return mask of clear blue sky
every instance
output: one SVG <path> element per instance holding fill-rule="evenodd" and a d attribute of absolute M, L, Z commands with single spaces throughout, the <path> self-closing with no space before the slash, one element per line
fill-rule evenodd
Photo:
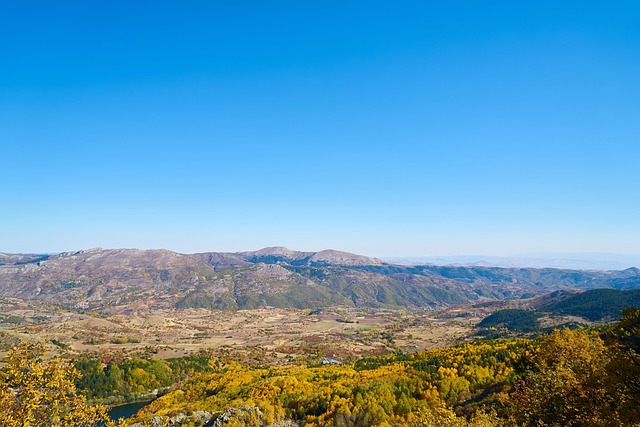
<path fill-rule="evenodd" d="M 0 252 L 51 252 L 96 247 L 166 248 L 183 252 L 249 250 L 276 244 L 303 250 L 334 248 L 377 256 L 495 254 L 547 251 L 640 253 L 640 4 L 636 1 L 503 1 L 259 1 L 79 1 L 37 2 L 4 0 L 0 18 Z"/>

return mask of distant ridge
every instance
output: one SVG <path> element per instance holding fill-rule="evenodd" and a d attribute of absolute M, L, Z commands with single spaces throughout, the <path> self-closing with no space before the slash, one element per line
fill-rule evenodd
<path fill-rule="evenodd" d="M 640 255 L 603 253 L 539 253 L 535 254 L 525 254 L 501 257 L 495 256 L 457 256 L 435 257 L 394 257 L 384 258 L 386 262 L 403 265 L 433 265 L 466 266 L 501 267 L 508 268 L 551 268 L 585 270 L 599 270 L 603 271 L 614 270 L 622 270 L 632 267 L 640 267 Z"/>
<path fill-rule="evenodd" d="M 475 266 L 397 265 L 374 258 L 331 249 L 314 252 L 295 251 L 282 247 L 271 247 L 253 251 L 232 253 L 214 252 L 182 254 L 162 249 L 147 250 L 133 249 L 91 249 L 67 252 L 55 255 L 26 255 L 2 254 L 0 258 L 0 296 L 52 303 L 71 308 L 125 313 L 167 308 L 198 308 L 231 310 L 262 307 L 313 308 L 330 306 L 434 309 L 464 303 L 537 297 L 558 290 L 584 290 L 597 288 L 630 289 L 640 288 L 640 269 L 630 268 L 620 271 L 585 271 L 565 269 L 503 268 Z"/>
<path fill-rule="evenodd" d="M 0 265 L 27 263 L 37 260 L 45 259 L 50 255 L 40 254 L 11 254 L 0 252 Z"/>
<path fill-rule="evenodd" d="M 244 258 L 253 262 L 268 261 L 275 262 L 279 261 L 284 262 L 292 262 L 298 265 L 316 265 L 314 264 L 363 266 L 368 265 L 381 265 L 385 263 L 378 259 L 355 254 L 347 252 L 329 249 L 316 252 L 305 252 L 293 251 L 283 247 L 269 247 L 254 251 L 236 253 Z"/>

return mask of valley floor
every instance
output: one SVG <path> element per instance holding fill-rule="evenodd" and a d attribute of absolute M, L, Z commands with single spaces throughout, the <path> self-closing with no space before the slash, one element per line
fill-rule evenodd
<path fill-rule="evenodd" d="M 257 358 L 259 363 L 284 364 L 298 361 L 305 362 L 324 357 L 342 361 L 367 356 L 391 353 L 400 350 L 410 353 L 452 345 L 470 339 L 476 324 L 487 314 L 483 309 L 457 308 L 439 312 L 332 308 L 319 310 L 265 309 L 230 311 L 213 311 L 201 309 L 173 310 L 161 310 L 150 313 L 119 314 L 102 316 L 96 313 L 80 313 L 44 305 L 4 300 L 3 314 L 13 319 L 13 323 L 1 323 L 0 328 L 5 342 L 38 341 L 46 342 L 51 352 L 69 351 L 73 352 L 116 350 L 133 351 L 153 348 L 156 359 L 177 357 L 202 349 L 211 348 L 244 354 L 248 358 Z M 6 352 L 10 346 L 6 344 L 2 350 Z"/>

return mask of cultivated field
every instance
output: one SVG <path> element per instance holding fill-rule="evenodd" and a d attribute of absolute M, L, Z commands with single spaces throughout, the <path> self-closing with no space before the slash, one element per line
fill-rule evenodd
<path fill-rule="evenodd" d="M 18 340 L 43 341 L 56 353 L 104 350 L 152 351 L 156 357 L 166 358 L 179 356 L 202 349 L 209 349 L 258 363 L 289 363 L 297 361 L 306 362 L 325 358 L 342 361 L 364 356 L 401 351 L 412 352 L 451 345 L 470 339 L 475 326 L 486 314 L 485 310 L 460 307 L 438 312 L 331 308 L 318 310 L 268 309 L 229 311 L 211 311 L 202 309 L 168 310 L 131 314 L 104 315 L 71 311 L 48 305 L 5 299 L 0 302 L 4 322 L 0 324 L 3 352 Z"/>

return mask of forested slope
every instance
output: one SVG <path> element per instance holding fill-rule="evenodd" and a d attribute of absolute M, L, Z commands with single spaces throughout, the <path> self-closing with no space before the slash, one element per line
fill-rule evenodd
<path fill-rule="evenodd" d="M 234 363 L 217 364 L 213 373 L 199 375 L 183 383 L 174 391 L 158 399 L 141 411 L 136 420 L 182 419 L 186 425 L 193 425 L 184 414 L 209 413 L 214 421 L 216 414 L 224 414 L 229 425 L 379 426 L 402 425 L 429 426 L 610 426 L 632 425 L 640 420 L 638 396 L 640 389 L 640 369 L 637 363 L 640 346 L 640 311 L 628 308 L 620 322 L 605 331 L 559 329 L 537 340 L 511 339 L 483 341 L 411 355 L 401 354 L 362 360 L 353 364 L 318 366 L 295 366 L 252 368 Z"/>

